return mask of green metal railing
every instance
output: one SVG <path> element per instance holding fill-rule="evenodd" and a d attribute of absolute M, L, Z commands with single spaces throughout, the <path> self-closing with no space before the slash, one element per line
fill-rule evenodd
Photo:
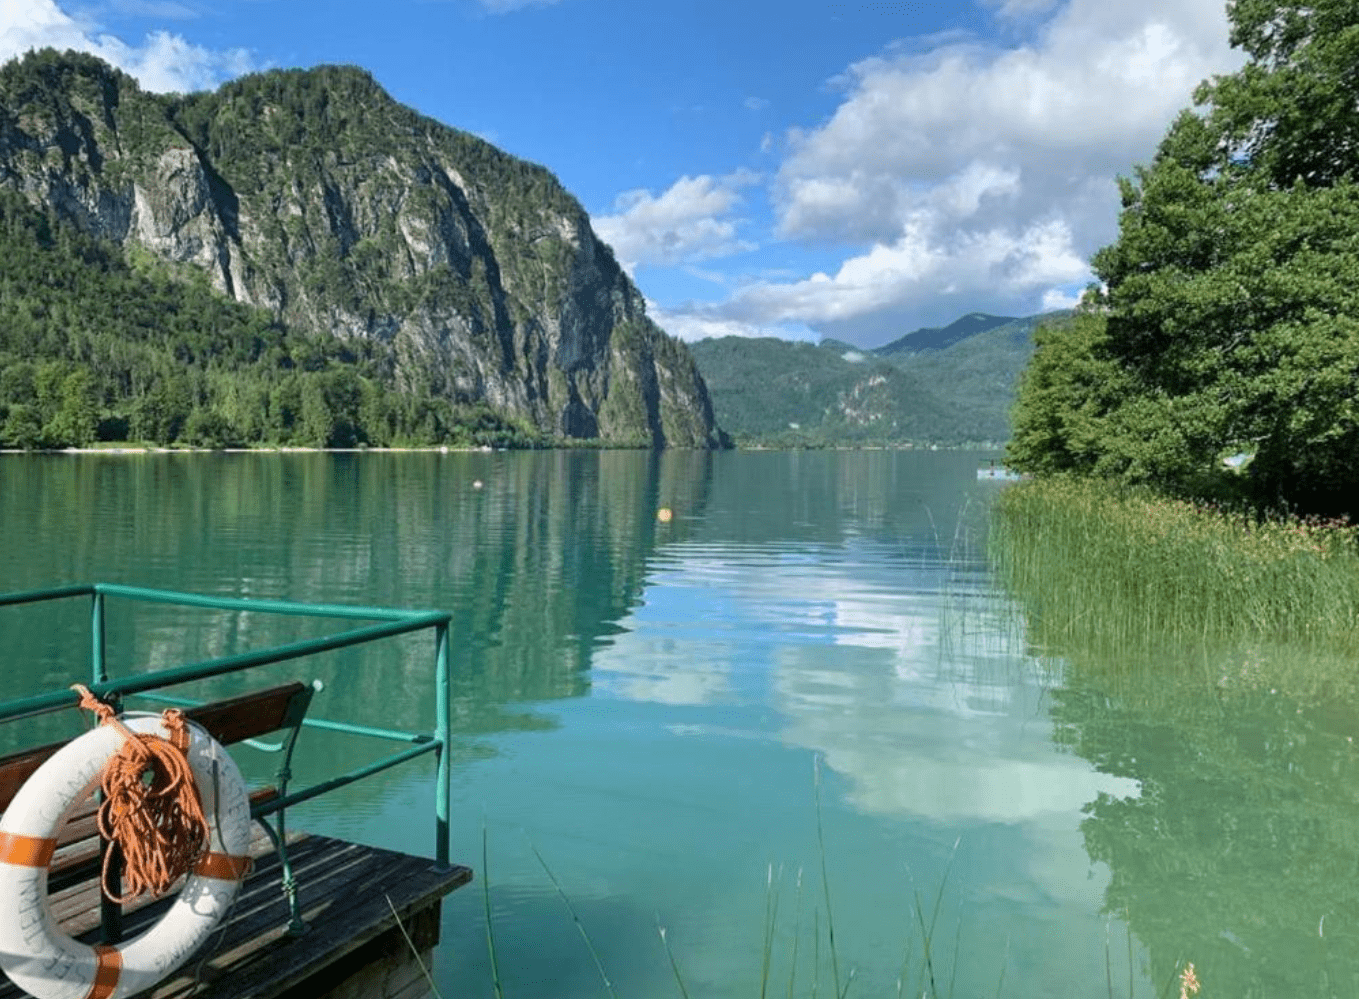
<path fill-rule="evenodd" d="M 218 597 L 98 582 L 0 595 L 0 607 L 83 597 L 91 599 L 91 691 L 100 699 L 119 707 L 123 698 L 136 695 L 163 703 L 194 707 L 199 702 L 152 692 L 173 686 L 430 629 L 435 637 L 436 722 L 434 732 L 408 732 L 339 721 L 303 717 L 282 745 L 259 747 L 286 752 L 278 777 L 280 794 L 251 808 L 279 851 L 294 932 L 305 929 L 298 914 L 295 887 L 286 856 L 285 809 L 432 752 L 436 760 L 435 839 L 438 863 L 449 863 L 450 777 L 449 742 L 450 725 L 449 613 Z M 115 679 L 108 677 L 105 640 L 105 602 L 109 597 L 186 607 L 379 622 L 314 638 L 182 665 L 174 668 Z M 300 726 L 317 728 L 415 745 L 301 790 L 287 790 L 292 752 Z M 0 723 L 38 716 L 72 707 L 80 698 L 71 690 L 60 690 L 0 703 Z M 106 929 L 118 936 L 117 914 L 105 911 Z M 274 815 L 277 830 L 263 819 Z"/>

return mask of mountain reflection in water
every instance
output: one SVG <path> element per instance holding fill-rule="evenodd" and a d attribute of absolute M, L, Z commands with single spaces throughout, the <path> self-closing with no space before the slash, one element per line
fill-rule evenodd
<path fill-rule="evenodd" d="M 1190 799 L 1208 792 L 1220 757 L 1243 782 L 1256 773 L 1273 781 L 1208 810 L 1233 818 L 1233 850 L 1257 843 L 1250 803 L 1268 803 L 1269 825 L 1292 840 L 1261 860 L 1270 879 L 1300 875 L 1333 893 L 1320 945 L 1333 949 L 1346 931 L 1341 849 L 1317 853 L 1342 831 L 1319 813 L 1346 770 L 1316 758 L 1296 773 L 1285 768 L 1284 735 L 1220 753 L 1221 720 L 1191 731 L 1109 694 L 1067 662 L 1051 665 L 1026 649 L 1023 615 L 995 588 L 984 559 L 987 501 L 1001 485 L 976 481 L 977 454 L 568 452 L 527 454 L 177 455 L 0 458 L 0 517 L 8 539 L 0 586 L 6 590 L 106 578 L 219 594 L 448 609 L 452 613 L 456 724 L 454 856 L 479 866 L 484 829 L 490 857 L 489 894 L 506 994 L 599 995 L 598 972 L 534 851 L 548 862 L 586 927 L 620 996 L 672 995 L 677 987 L 655 929 L 659 917 L 693 996 L 748 996 L 758 988 L 770 883 L 779 891 L 769 986 L 803 995 L 832 988 L 821 864 L 828 874 L 841 976 L 855 968 L 855 995 L 893 995 L 904 969 L 908 993 L 924 969 L 915 898 L 928 919 L 940 894 L 932 961 L 958 994 L 1025 996 L 1104 994 L 1108 975 L 1127 992 L 1126 910 L 1133 927 L 1131 978 L 1141 996 L 1180 958 L 1194 958 L 1208 989 L 1218 947 L 1250 951 L 1249 967 L 1272 967 L 1266 934 L 1292 903 L 1243 919 L 1208 918 L 1225 881 L 1203 887 L 1199 909 L 1172 890 L 1171 830 L 1210 820 Z M 429 643 L 400 641 L 380 654 L 347 652 L 218 682 L 205 696 L 287 679 L 320 677 L 316 715 L 414 729 L 433 721 Z M 118 670 L 154 668 L 330 630 L 325 623 L 148 608 L 111 619 L 109 642 Z M 300 808 L 295 825 L 421 852 L 431 850 L 430 774 L 415 766 Z M 0 618 L 0 642 L 32 657 L 5 679 L 13 694 L 79 678 L 88 652 L 87 609 Z M 490 993 L 479 884 L 448 900 L 437 972 L 446 995 Z M 296 762 L 301 776 L 365 761 L 382 747 L 308 731 Z M 1184 855 L 1226 880 L 1234 856 L 1193 840 Z M 1320 730 L 1306 712 L 1285 719 L 1316 753 Z M 241 751 L 246 770 L 265 777 L 274 761 Z"/>

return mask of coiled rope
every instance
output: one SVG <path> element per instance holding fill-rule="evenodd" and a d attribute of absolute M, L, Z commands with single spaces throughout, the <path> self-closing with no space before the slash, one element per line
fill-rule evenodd
<path fill-rule="evenodd" d="M 110 890 L 111 865 L 118 851 L 106 850 L 101 882 L 105 897 L 120 904 L 147 893 L 157 896 L 165 893 L 208 852 L 209 830 L 187 755 L 189 736 L 182 710 L 166 709 L 161 716 L 171 738 L 131 732 L 115 715 L 113 708 L 97 699 L 84 685 L 76 684 L 71 687 L 80 694 L 80 707 L 94 713 L 102 724 L 112 726 L 122 734 L 125 742 L 101 773 L 102 802 L 97 815 L 100 835 L 118 846 L 125 862 L 122 877 L 124 892 L 120 895 Z"/>

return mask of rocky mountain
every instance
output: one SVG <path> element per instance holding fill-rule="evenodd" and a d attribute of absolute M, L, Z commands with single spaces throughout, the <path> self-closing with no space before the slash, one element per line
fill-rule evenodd
<path fill-rule="evenodd" d="M 90 56 L 45 51 L 0 66 L 0 191 L 7 190 L 127 252 L 204 274 L 214 290 L 240 303 L 261 308 L 290 329 L 362 343 L 397 390 L 487 406 L 553 439 L 653 446 L 711 447 L 722 443 L 703 380 L 687 349 L 648 319 L 642 297 L 591 229 L 585 212 L 549 172 L 399 105 L 363 70 L 341 67 L 267 72 L 238 79 L 213 92 L 169 97 L 143 92 L 131 78 Z"/>
<path fill-rule="evenodd" d="M 690 346 L 709 387 L 718 420 L 739 442 L 755 444 L 997 444 L 1009 438 L 1009 415 L 1019 375 L 1032 352 L 1032 332 L 1044 315 L 1016 319 L 972 313 L 942 328 L 921 329 L 870 351 L 828 338 L 817 345 L 766 338 L 729 337 L 698 342 Z"/>
<path fill-rule="evenodd" d="M 1016 317 L 995 316 L 983 313 L 970 313 L 941 328 L 925 327 L 904 335 L 884 345 L 873 349 L 875 355 L 889 358 L 920 353 L 926 351 L 943 349 L 986 331 L 1015 321 Z"/>

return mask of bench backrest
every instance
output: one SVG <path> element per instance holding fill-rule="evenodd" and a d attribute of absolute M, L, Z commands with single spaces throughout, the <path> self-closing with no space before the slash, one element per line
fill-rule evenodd
<path fill-rule="evenodd" d="M 310 685 L 294 682 L 265 690 L 185 709 L 185 716 L 200 725 L 220 743 L 228 745 L 298 725 L 305 714 L 314 691 Z M 70 740 L 58 742 L 0 757 L 0 812 L 4 811 L 22 786 L 42 764 Z"/>

